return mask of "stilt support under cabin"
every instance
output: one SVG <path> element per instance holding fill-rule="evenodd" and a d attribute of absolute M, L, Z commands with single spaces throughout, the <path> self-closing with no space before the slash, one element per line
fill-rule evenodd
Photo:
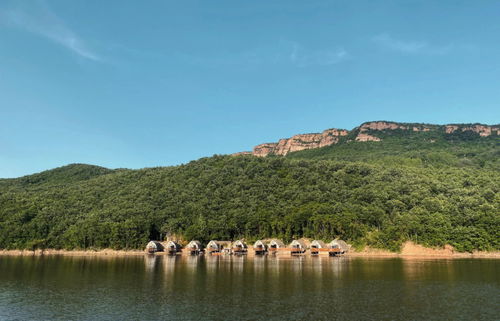
<path fill-rule="evenodd" d="M 337 256 L 341 254 L 341 250 L 337 248 L 311 248 L 310 251 L 311 255 L 319 255 L 323 254 L 331 256 Z"/>

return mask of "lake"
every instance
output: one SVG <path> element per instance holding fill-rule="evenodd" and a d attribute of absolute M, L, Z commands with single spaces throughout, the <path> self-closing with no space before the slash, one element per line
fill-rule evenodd
<path fill-rule="evenodd" d="M 157 256 L 121 257 L 0 257 L 0 320 L 257 320 L 500 320 L 500 302 L 499 261 L 492 259 L 435 259 L 300 257 L 180 257 Z"/>

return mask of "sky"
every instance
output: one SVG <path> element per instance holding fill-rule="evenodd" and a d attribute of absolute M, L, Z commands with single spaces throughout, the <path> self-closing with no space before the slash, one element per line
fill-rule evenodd
<path fill-rule="evenodd" d="M 434 123 L 500 123 L 500 1 L 423 1 L 409 0 L 383 1 L 257 0 L 253 1 L 85 0 L 1 0 L 0 6 L 0 177 L 17 177 L 72 163 L 87 163 L 113 168 L 137 168 L 176 165 L 207 156 L 250 150 L 255 145 L 302 133 L 319 132 L 328 128 L 351 129 L 366 121 L 379 120 Z"/>

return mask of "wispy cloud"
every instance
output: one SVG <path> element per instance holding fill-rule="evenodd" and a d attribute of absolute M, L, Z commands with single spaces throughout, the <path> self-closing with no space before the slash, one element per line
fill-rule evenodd
<path fill-rule="evenodd" d="M 451 44 L 440 46 L 431 44 L 425 41 L 405 41 L 394 38 L 388 34 L 384 33 L 372 37 L 372 41 L 380 46 L 385 48 L 403 53 L 412 54 L 440 55 L 448 54 L 455 46 Z"/>
<path fill-rule="evenodd" d="M 274 64 L 275 65 L 291 65 L 297 67 L 322 66 L 327 66 L 340 63 L 349 57 L 348 51 L 341 47 L 332 47 L 321 50 L 308 49 L 296 42 L 286 41 L 277 41 L 279 42 L 267 46 L 250 49 L 246 51 L 233 53 L 227 53 L 212 55 L 195 56 L 189 55 L 179 55 L 191 63 L 204 64 L 212 64 L 235 65 L 250 66 Z"/>
<path fill-rule="evenodd" d="M 11 8 L 0 10 L 0 19 L 9 26 L 21 29 L 43 37 L 66 48 L 81 57 L 95 61 L 101 61 L 101 58 L 87 46 L 85 42 L 73 31 L 67 26 L 61 18 L 57 16 L 43 0 L 31 2 L 29 7 L 24 7 L 18 6 Z"/>
<path fill-rule="evenodd" d="M 304 67 L 314 65 L 320 65 L 325 66 L 337 64 L 348 58 L 348 53 L 344 48 L 340 47 L 332 49 L 320 50 L 319 51 L 309 50 L 306 49 L 297 43 L 293 42 L 291 50 L 289 57 L 290 62 L 300 67 Z"/>

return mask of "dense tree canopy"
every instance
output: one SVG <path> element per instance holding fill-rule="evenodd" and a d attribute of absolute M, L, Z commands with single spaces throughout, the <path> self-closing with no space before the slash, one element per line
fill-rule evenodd
<path fill-rule="evenodd" d="M 0 180 L 0 248 L 60 248 L 73 249 L 106 248 L 124 249 L 143 248 L 149 239 L 158 239 L 170 234 L 198 240 L 279 237 L 287 241 L 297 237 L 308 237 L 330 240 L 338 236 L 358 246 L 369 245 L 396 251 L 406 239 L 430 246 L 450 244 L 463 251 L 500 249 L 500 182 L 498 137 L 482 138 L 454 138 L 403 135 L 396 137 L 385 137 L 384 141 L 363 143 L 347 142 L 334 146 L 291 154 L 287 157 L 215 156 L 194 161 L 185 165 L 137 170 L 110 170 L 95 166 L 76 164 L 17 179 Z"/>

